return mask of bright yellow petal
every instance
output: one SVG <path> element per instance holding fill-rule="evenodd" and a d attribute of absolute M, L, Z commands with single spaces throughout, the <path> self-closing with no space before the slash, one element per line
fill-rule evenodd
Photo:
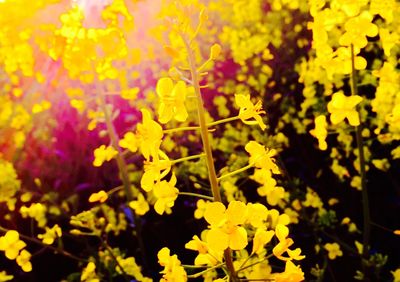
<path fill-rule="evenodd" d="M 238 227 L 233 230 L 235 231 L 230 234 L 229 235 L 229 247 L 233 250 L 240 250 L 244 249 L 247 245 L 248 244 L 247 237 L 247 233 L 245 228 L 243 227 Z"/>
<path fill-rule="evenodd" d="M 212 226 L 219 226 L 225 219 L 225 212 L 226 208 L 225 207 L 222 203 L 218 202 L 211 202 L 213 203 L 208 203 L 206 206 L 206 211 L 205 209 L 204 217 L 208 223 Z"/>
<path fill-rule="evenodd" d="M 220 230 L 221 229 L 215 228 L 217 229 L 210 229 L 207 234 L 206 239 L 207 242 L 209 247 L 213 250 L 218 251 L 222 251 L 229 247 L 229 236 L 225 233 Z"/>

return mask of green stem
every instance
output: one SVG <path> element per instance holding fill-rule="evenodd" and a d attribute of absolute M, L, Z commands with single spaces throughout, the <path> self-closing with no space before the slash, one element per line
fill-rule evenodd
<path fill-rule="evenodd" d="M 128 275 L 125 271 L 124 269 L 119 262 L 117 258 L 114 254 L 112 248 L 105 242 L 100 238 L 101 241 L 104 248 L 106 248 L 110 254 L 110 255 L 118 267 L 120 268 L 123 275 L 125 281 L 129 282 L 130 280 Z"/>
<path fill-rule="evenodd" d="M 163 133 L 167 134 L 169 133 L 173 133 L 183 131 L 185 131 L 198 130 L 202 128 L 198 126 L 188 126 L 186 127 L 181 127 L 163 130 Z M 232 117 L 219 120 L 210 123 L 206 123 L 206 124 L 208 128 L 211 127 L 221 124 L 226 123 L 240 119 L 238 116 L 234 116 L 236 117 Z"/>
<path fill-rule="evenodd" d="M 221 267 L 225 264 L 223 263 L 216 265 L 212 267 L 208 268 L 205 270 L 192 275 L 188 275 L 188 278 L 197 278 L 210 271 Z"/>
<path fill-rule="evenodd" d="M 112 195 L 112 194 L 121 190 L 124 189 L 124 186 L 120 185 L 122 186 L 118 186 L 109 190 L 107 193 L 108 195 Z"/>
<path fill-rule="evenodd" d="M 249 265 L 242 267 L 238 270 L 236 271 L 238 272 L 242 271 L 248 268 L 263 262 L 267 260 L 273 256 L 273 254 L 271 254 L 267 256 L 263 258 L 263 259 Z"/>
<path fill-rule="evenodd" d="M 361 179 L 362 196 L 363 208 L 363 214 L 364 218 L 363 223 L 363 250 L 362 255 L 365 260 L 368 260 L 369 255 L 368 254 L 369 245 L 370 237 L 370 214 L 368 193 L 367 189 L 366 180 L 366 166 L 363 146 L 362 129 L 361 125 L 356 126 L 356 137 L 357 145 L 359 156 L 359 160 Z M 358 95 L 358 90 L 356 86 L 357 79 L 356 77 L 355 62 L 354 47 L 355 46 L 351 45 L 351 64 L 352 68 L 351 77 L 351 91 L 352 95 Z"/>
<path fill-rule="evenodd" d="M 117 165 L 120 172 L 126 196 L 129 202 L 133 200 L 133 196 L 129 179 L 125 160 L 122 156 L 122 151 L 119 145 L 119 138 L 117 134 L 114 126 L 112 122 L 111 116 L 107 108 L 105 97 L 104 93 L 100 86 L 99 82 L 95 74 L 96 79 L 95 83 L 98 97 L 100 102 L 100 106 L 104 114 L 106 124 L 107 132 L 111 141 L 111 143 L 114 148 L 118 153 L 116 156 Z"/>
<path fill-rule="evenodd" d="M 234 116 L 236 117 L 231 117 L 215 121 L 216 122 L 207 123 L 208 127 L 210 127 L 224 123 L 230 122 L 233 121 L 240 119 L 239 116 Z"/>
<path fill-rule="evenodd" d="M 182 131 L 186 131 L 197 130 L 201 128 L 197 126 L 189 126 L 187 127 L 181 127 L 169 129 L 163 130 L 163 133 L 167 134 L 169 133 L 173 133 Z"/>
<path fill-rule="evenodd" d="M 189 42 L 186 37 L 182 34 L 182 39 L 185 45 L 188 56 L 189 63 L 191 76 L 197 100 L 198 120 L 199 118 L 200 129 L 203 147 L 204 152 L 206 156 L 206 161 L 209 174 L 209 179 L 213 197 L 215 202 L 222 202 L 222 200 L 218 184 L 217 174 L 215 169 L 213 156 L 210 143 L 211 138 L 208 133 L 208 126 L 206 122 L 206 114 L 203 101 L 199 82 L 199 78 L 196 65 L 195 60 L 194 54 Z M 230 275 L 230 282 L 238 281 L 238 279 L 233 264 L 231 251 L 228 247 L 224 252 L 225 261 Z"/>
<path fill-rule="evenodd" d="M 80 258 L 62 249 L 49 245 L 45 244 L 39 240 L 26 235 L 24 235 L 19 232 L 19 237 L 21 237 L 23 239 L 31 242 L 44 247 L 50 249 L 55 252 L 53 253 L 58 253 L 62 255 L 78 261 L 86 262 L 87 260 Z M 5 232 L 11 231 L 12 230 L 2 227 L 0 227 L 0 231 Z"/>
<path fill-rule="evenodd" d="M 218 176 L 218 180 L 224 179 L 224 178 L 232 176 L 238 174 L 247 170 L 253 167 L 254 165 L 252 164 L 250 164 L 246 166 L 234 171 L 230 172 L 219 177 Z"/>
<path fill-rule="evenodd" d="M 177 163 L 186 161 L 200 158 L 205 156 L 205 154 L 203 153 L 201 154 L 199 154 L 190 156 L 177 159 L 176 159 L 172 161 L 171 160 L 171 164 L 175 164 Z"/>
<path fill-rule="evenodd" d="M 200 194 L 188 192 L 179 192 L 179 195 L 193 196 L 194 197 L 205 199 L 211 201 L 212 201 L 215 199 L 212 197 Z"/>
<path fill-rule="evenodd" d="M 96 94 L 99 99 L 101 108 L 104 113 L 106 124 L 107 131 L 113 147 L 117 150 L 118 154 L 116 156 L 117 165 L 120 172 L 125 194 L 126 196 L 126 200 L 128 203 L 134 200 L 133 190 L 131 188 L 131 184 L 129 179 L 127 166 L 121 149 L 119 146 L 119 138 L 117 134 L 109 112 L 107 108 L 106 101 L 103 89 L 101 89 L 99 80 L 95 72 L 95 76 Z M 132 209 L 132 211 L 135 223 L 135 229 L 142 258 L 143 258 L 144 266 L 146 266 L 146 258 L 145 247 L 141 233 L 141 223 L 140 219 Z"/>

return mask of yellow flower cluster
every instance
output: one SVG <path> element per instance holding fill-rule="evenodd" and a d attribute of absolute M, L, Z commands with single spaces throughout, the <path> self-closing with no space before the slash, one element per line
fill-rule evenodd
<path fill-rule="evenodd" d="M 19 190 L 21 185 L 20 180 L 18 180 L 16 172 L 12 164 L 4 160 L 0 159 L 0 203 L 7 203 L 9 209 L 14 210 L 16 200 L 14 197 Z"/>
<path fill-rule="evenodd" d="M 30 262 L 31 254 L 25 249 L 26 245 L 19 237 L 19 233 L 15 230 L 11 230 L 6 232 L 5 236 L 0 237 L 0 251 L 4 251 L 7 258 L 11 260 L 16 260 L 17 264 L 21 267 L 24 272 L 28 272 L 32 271 L 32 265 Z"/>

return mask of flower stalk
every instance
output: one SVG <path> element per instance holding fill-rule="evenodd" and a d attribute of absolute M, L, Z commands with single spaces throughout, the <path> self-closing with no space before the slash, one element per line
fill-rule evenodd
<path fill-rule="evenodd" d="M 362 256 L 365 261 L 367 261 L 369 256 L 368 253 L 369 249 L 370 233 L 370 219 L 369 200 L 366 182 L 366 167 L 364 151 L 363 144 L 362 130 L 362 126 L 358 125 L 356 128 L 356 139 L 359 156 L 359 163 L 360 167 L 362 195 L 363 211 L 363 245 Z M 351 79 L 350 83 L 352 95 L 358 95 L 356 71 L 355 68 L 355 60 L 354 47 L 355 46 L 351 45 L 351 65 L 352 69 L 351 74 Z M 365 267 L 365 263 L 363 263 L 363 267 Z"/>
<path fill-rule="evenodd" d="M 183 35 L 180 35 L 183 41 L 188 55 L 189 66 L 194 89 L 197 100 L 197 105 L 198 117 L 203 148 L 205 154 L 209 178 L 211 188 L 214 201 L 217 202 L 222 202 L 217 176 L 214 164 L 214 160 L 210 143 L 211 143 L 211 138 L 208 133 L 209 127 L 206 121 L 206 117 L 203 99 L 202 98 L 199 78 L 199 74 L 196 66 L 194 54 L 192 49 L 190 45 L 190 41 Z M 229 281 L 234 282 L 239 281 L 233 264 L 232 255 L 230 248 L 227 248 L 224 252 L 224 256 L 226 264 L 229 274 Z"/>

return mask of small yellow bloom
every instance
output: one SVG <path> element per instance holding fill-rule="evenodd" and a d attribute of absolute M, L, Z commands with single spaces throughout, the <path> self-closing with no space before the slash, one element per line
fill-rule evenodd
<path fill-rule="evenodd" d="M 214 251 L 209 248 L 207 243 L 200 240 L 200 238 L 196 235 L 194 236 L 193 236 L 192 240 L 185 244 L 185 248 L 191 250 L 198 251 L 198 255 L 195 259 L 194 265 L 208 265 L 212 266 L 217 264 L 222 260 L 223 252 L 221 251 Z"/>
<path fill-rule="evenodd" d="M 304 281 L 304 274 L 299 266 L 297 266 L 291 262 L 289 259 L 287 262 L 286 260 L 285 270 L 283 273 L 279 273 L 274 275 L 273 277 L 275 282 L 288 282 L 286 281 L 295 282 L 299 282 Z"/>
<path fill-rule="evenodd" d="M 142 215 L 146 214 L 149 210 L 149 205 L 142 193 L 139 193 L 137 199 L 138 200 L 132 201 L 129 203 L 129 207 L 133 209 L 137 215 Z"/>
<path fill-rule="evenodd" d="M 152 161 L 144 161 L 144 173 L 141 179 L 141 185 L 142 189 L 148 192 L 152 190 L 156 182 L 159 182 L 163 178 L 170 172 L 172 163 L 171 162 L 166 154 L 159 149 L 158 155 L 154 156 Z"/>
<path fill-rule="evenodd" d="M 121 92 L 121 97 L 126 100 L 132 100 L 136 99 L 138 92 L 139 94 L 140 89 L 138 87 L 134 87 L 130 89 L 123 89 Z"/>
<path fill-rule="evenodd" d="M 235 101 L 237 106 L 240 107 L 239 114 L 238 113 L 239 118 L 243 121 L 243 123 L 250 125 L 258 124 L 261 128 L 262 130 L 266 130 L 266 126 L 263 121 L 260 115 L 265 113 L 266 112 L 262 110 L 262 102 L 260 99 L 255 105 L 251 102 L 250 97 L 250 95 L 236 94 L 235 95 Z M 248 120 L 250 119 L 255 119 L 253 120 Z"/>
<path fill-rule="evenodd" d="M 158 108 L 159 121 L 164 124 L 168 122 L 174 117 L 177 121 L 183 122 L 187 119 L 188 115 L 186 108 L 184 104 L 187 94 L 187 88 L 184 81 L 178 81 L 175 85 L 170 77 L 161 78 L 157 83 L 156 91 L 161 100 L 160 103 L 159 110 Z"/>
<path fill-rule="evenodd" d="M 43 228 L 46 224 L 47 220 L 46 216 L 47 208 L 46 206 L 40 203 L 34 203 L 29 206 L 30 207 L 24 206 L 20 207 L 20 212 L 23 218 L 24 218 L 28 217 L 33 218 L 37 221 L 38 225 L 38 226 Z"/>
<path fill-rule="evenodd" d="M 177 255 L 170 255 L 170 251 L 168 248 L 164 247 L 159 251 L 157 255 L 159 264 L 164 267 L 164 270 L 160 272 L 163 276 L 161 280 L 159 281 L 168 282 L 166 281 L 186 282 L 187 280 L 187 276 L 186 272 L 183 267 L 182 268 L 181 262 L 178 258 Z"/>
<path fill-rule="evenodd" d="M 51 228 L 47 227 L 45 228 L 46 232 L 44 234 L 40 234 L 39 233 L 38 238 L 41 239 L 44 244 L 51 245 L 53 244 L 56 238 L 60 238 L 62 235 L 62 231 L 58 224 L 56 224 Z"/>
<path fill-rule="evenodd" d="M 95 273 L 96 266 L 93 262 L 89 262 L 85 268 L 86 269 L 83 269 L 81 276 L 80 281 L 85 282 L 100 282 L 100 280 L 97 276 L 96 271 Z"/>
<path fill-rule="evenodd" d="M 111 146 L 109 146 L 101 145 L 99 148 L 95 149 L 94 154 L 95 160 L 94 158 L 93 165 L 96 167 L 100 167 L 105 161 L 109 161 L 113 158 L 118 154 L 118 151 L 116 150 Z"/>
<path fill-rule="evenodd" d="M 91 194 L 88 201 L 91 203 L 96 202 L 104 203 L 108 198 L 108 194 L 103 190 L 100 191 L 96 193 Z"/>
<path fill-rule="evenodd" d="M 194 213 L 194 217 L 197 219 L 199 219 L 203 218 L 206 208 L 208 201 L 202 200 L 204 199 L 199 199 L 196 204 L 196 208 L 197 207 Z"/>
<path fill-rule="evenodd" d="M 212 60 L 216 60 L 219 55 L 220 55 L 221 51 L 221 46 L 218 44 L 213 44 L 210 49 L 210 59 Z"/>
<path fill-rule="evenodd" d="M 356 95 L 350 96 L 346 96 L 341 92 L 337 92 L 332 96 L 332 100 L 328 104 L 328 110 L 331 114 L 330 119 L 333 124 L 338 124 L 346 118 L 351 126 L 356 126 L 360 125 L 360 121 L 358 112 L 355 108 L 357 104 L 358 104 L 362 101 L 362 97 Z"/>
<path fill-rule="evenodd" d="M 310 134 L 316 138 L 318 139 L 319 147 L 320 150 L 326 150 L 327 148 L 327 143 L 325 140 L 328 134 L 327 127 L 326 117 L 324 115 L 320 115 L 315 118 L 315 128 L 311 130 L 310 129 Z"/>
<path fill-rule="evenodd" d="M 335 258 L 343 255 L 343 253 L 340 248 L 339 244 L 335 243 L 327 243 L 324 245 L 324 249 L 328 251 L 328 255 L 329 259 L 334 260 Z"/>
<path fill-rule="evenodd" d="M 0 282 L 3 282 L 12 280 L 15 277 L 12 275 L 8 275 L 5 271 L 1 271 L 0 274 Z"/>
<path fill-rule="evenodd" d="M 276 154 L 276 150 L 272 149 L 267 149 L 263 146 L 255 141 L 251 141 L 246 144 L 245 149 L 250 155 L 249 162 L 249 163 L 254 165 L 257 168 L 263 168 L 272 171 L 272 173 L 276 174 L 280 174 L 279 168 L 278 167 L 275 163 L 275 159 L 273 158 Z"/>
<path fill-rule="evenodd" d="M 261 228 L 258 228 L 254 236 L 253 240 L 253 244 L 252 253 L 256 253 L 257 254 L 261 253 L 264 249 L 264 246 L 269 243 L 272 239 L 275 233 L 273 230 L 271 230 L 267 231 Z"/>
<path fill-rule="evenodd" d="M 24 272 L 28 272 L 32 271 L 32 265 L 30 261 L 31 255 L 29 252 L 24 249 L 25 250 L 22 250 L 18 257 L 16 259 L 17 264 L 21 267 Z"/>
<path fill-rule="evenodd" d="M 218 202 L 209 203 L 207 205 L 204 217 L 210 225 L 210 229 L 207 234 L 207 242 L 211 249 L 222 251 L 229 247 L 233 250 L 243 250 L 247 245 L 247 232 L 245 228 L 241 226 L 245 222 L 247 213 L 247 207 L 243 202 L 237 201 L 231 201 L 227 209 L 225 207 L 222 203 Z"/>
<path fill-rule="evenodd" d="M 163 129 L 158 123 L 153 120 L 149 111 L 145 109 L 142 109 L 142 123 L 137 125 L 137 136 L 139 140 L 139 147 L 141 152 L 146 160 L 150 160 L 150 156 L 157 156 L 158 154 L 159 148 L 161 144 L 163 135 Z"/>
<path fill-rule="evenodd" d="M 7 231 L 7 232 L 4 236 L 0 237 L 0 251 L 4 251 L 5 255 L 8 259 L 12 260 L 16 259 L 22 249 L 25 248 L 26 244 L 22 241 L 19 238 L 19 234 L 18 232 L 14 230 L 9 230 L 11 231 Z"/>
<path fill-rule="evenodd" d="M 378 27 L 372 23 L 373 17 L 368 11 L 363 11 L 359 16 L 351 18 L 346 22 L 345 27 L 346 32 L 340 37 L 339 42 L 341 45 L 346 46 L 354 45 L 354 47 L 360 49 L 365 47 L 368 42 L 366 36 L 371 37 L 378 35 Z"/>
<path fill-rule="evenodd" d="M 400 282 L 400 268 L 396 269 L 395 271 L 391 271 L 391 272 L 393 276 L 393 280 L 394 278 L 393 282 Z"/>
<path fill-rule="evenodd" d="M 174 174 L 172 174 L 172 176 L 169 182 L 165 180 L 162 181 L 155 184 L 154 189 L 153 188 L 154 195 L 157 199 L 156 204 L 155 202 L 154 208 L 157 213 L 161 215 L 165 212 L 167 208 L 170 208 L 174 206 L 174 202 L 178 196 L 179 191 L 175 186 L 177 182 L 177 180 Z"/>
<path fill-rule="evenodd" d="M 119 146 L 122 148 L 128 149 L 130 151 L 134 153 L 137 151 L 139 145 L 139 141 L 136 135 L 132 132 L 129 132 L 125 133 L 123 138 L 119 141 Z"/>

